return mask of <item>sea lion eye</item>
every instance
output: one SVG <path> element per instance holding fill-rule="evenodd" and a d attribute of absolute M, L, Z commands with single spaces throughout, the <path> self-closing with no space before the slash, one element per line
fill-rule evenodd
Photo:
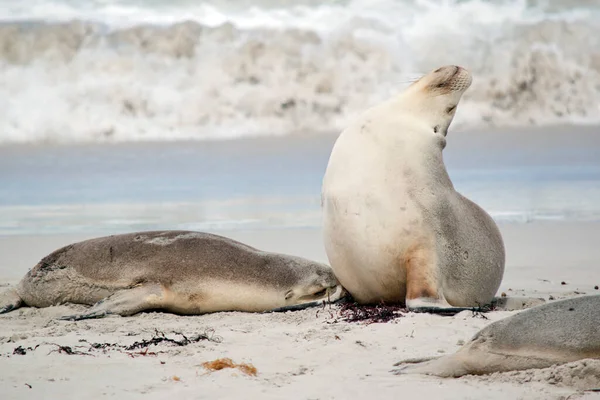
<path fill-rule="evenodd" d="M 326 295 L 327 291 L 327 288 L 325 288 L 313 294 L 313 296 L 318 297 L 320 297 Z"/>
<path fill-rule="evenodd" d="M 450 113 L 455 110 L 456 106 L 455 104 L 454 106 L 450 107 L 446 110 L 448 114 L 449 113 Z"/>
<path fill-rule="evenodd" d="M 443 82 L 439 83 L 436 85 L 436 88 L 441 88 L 445 86 L 445 83 Z"/>

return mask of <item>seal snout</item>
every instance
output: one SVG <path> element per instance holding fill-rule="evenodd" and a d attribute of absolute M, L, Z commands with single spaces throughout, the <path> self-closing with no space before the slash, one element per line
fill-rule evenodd
<path fill-rule="evenodd" d="M 453 90 L 462 91 L 466 90 L 470 86 L 472 82 L 472 76 L 470 72 L 466 69 L 456 65 L 456 71 L 452 78 L 452 86 Z"/>
<path fill-rule="evenodd" d="M 441 90 L 442 94 L 459 91 L 464 91 L 471 85 L 472 77 L 469 71 L 461 66 L 453 65 L 448 65 L 436 69 L 432 74 L 432 80 L 430 86 L 433 90 L 439 93 Z"/>
<path fill-rule="evenodd" d="M 451 75 L 451 77 L 457 74 L 463 68 L 459 66 L 453 65 L 446 65 L 448 66 L 444 66 L 440 67 L 433 72 L 436 73 L 442 73 L 445 75 Z"/>

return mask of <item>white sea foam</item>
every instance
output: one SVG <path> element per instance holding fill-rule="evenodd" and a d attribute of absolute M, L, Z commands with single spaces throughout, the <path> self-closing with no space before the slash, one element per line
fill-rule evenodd
<path fill-rule="evenodd" d="M 0 1 L 0 142 L 165 140 L 223 138 L 257 135 L 339 131 L 354 114 L 402 89 L 414 77 L 446 63 L 460 64 L 472 70 L 475 78 L 459 109 L 454 127 L 460 127 L 600 122 L 600 6 L 593 2 L 503 0 L 494 2 L 479 0 L 351 0 L 325 3 L 314 1 L 260 1 L 226 0 L 205 2 L 187 0 L 167 1 L 98 0 L 85 2 L 61 0 Z"/>

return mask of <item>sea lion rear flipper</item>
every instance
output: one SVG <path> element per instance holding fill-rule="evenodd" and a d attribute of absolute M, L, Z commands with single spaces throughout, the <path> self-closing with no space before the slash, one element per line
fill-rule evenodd
<path fill-rule="evenodd" d="M 134 288 L 121 290 L 109 296 L 95 304 L 83 314 L 64 316 L 59 319 L 64 320 L 69 320 L 73 321 L 86 319 L 101 318 L 113 314 L 124 316 L 128 316 L 133 315 L 142 311 L 160 308 L 160 305 L 163 299 L 163 289 L 161 285 L 157 284 L 145 284 Z"/>
<path fill-rule="evenodd" d="M 10 289 L 0 294 L 0 314 L 7 313 L 11 311 L 21 307 L 24 303 L 23 299 L 20 297 L 15 289 Z"/>

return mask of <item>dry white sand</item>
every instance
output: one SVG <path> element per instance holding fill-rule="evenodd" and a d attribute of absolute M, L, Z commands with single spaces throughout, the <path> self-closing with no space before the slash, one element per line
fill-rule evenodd
<path fill-rule="evenodd" d="M 180 316 L 164 313 L 144 313 L 131 317 L 116 317 L 76 322 L 58 321 L 54 318 L 84 307 L 67 305 L 43 309 L 23 308 L 0 317 L 0 399 L 58 398 L 63 399 L 100 398 L 110 396 L 121 399 L 162 399 L 171 397 L 181 399 L 276 398 L 302 399 L 399 398 L 415 394 L 418 398 L 463 399 L 533 399 L 600 398 L 600 394 L 579 390 L 597 383 L 579 379 L 586 368 L 600 370 L 600 360 L 585 367 L 581 362 L 542 370 L 447 379 L 417 375 L 397 376 L 389 372 L 396 361 L 407 358 L 446 354 L 455 351 L 481 328 L 514 312 L 499 311 L 488 313 L 486 319 L 464 312 L 452 317 L 410 313 L 391 322 L 366 325 L 339 321 L 338 307 L 272 314 L 220 313 L 201 316 Z M 501 225 L 507 248 L 507 268 L 500 292 L 517 295 L 561 298 L 598 293 L 593 287 L 600 284 L 600 248 L 597 244 L 600 228 L 598 223 L 549 223 Z M 0 238 L 0 285 L 14 284 L 43 256 L 60 246 L 85 237 L 61 236 L 12 236 Z M 263 249 L 300 255 L 322 261 L 326 260 L 318 230 L 265 231 L 224 233 Z M 181 347 L 167 343 L 150 346 L 146 355 L 137 354 L 141 350 L 91 349 L 89 343 L 113 343 L 125 345 L 153 337 L 155 330 L 163 331 L 169 338 L 182 339 L 174 331 L 190 337 L 207 332 L 211 338 Z M 250 363 L 258 369 L 257 376 L 248 376 L 235 368 L 209 372 L 200 364 L 227 356 L 237 363 Z M 66 354 L 58 351 L 58 344 L 92 355 Z M 38 347 L 23 355 L 13 354 L 15 348 Z"/>

